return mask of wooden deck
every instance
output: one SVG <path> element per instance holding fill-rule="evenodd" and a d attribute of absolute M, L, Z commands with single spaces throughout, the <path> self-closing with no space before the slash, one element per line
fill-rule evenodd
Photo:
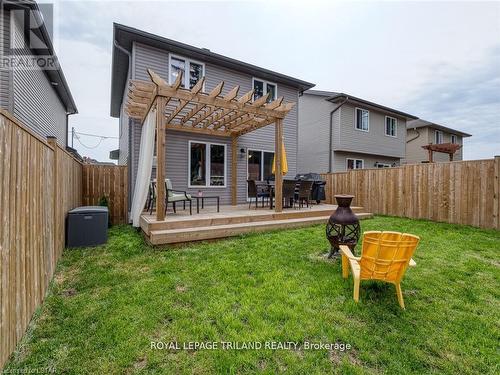
<path fill-rule="evenodd" d="M 310 206 L 310 208 L 292 209 L 284 209 L 283 212 L 277 213 L 268 208 L 248 209 L 248 205 L 228 206 L 220 206 L 220 212 L 216 212 L 216 206 L 207 206 L 197 214 L 194 208 L 193 215 L 189 215 L 189 210 L 178 209 L 176 213 L 169 211 L 164 221 L 157 221 L 155 215 L 150 215 L 146 213 L 142 215 L 140 224 L 146 238 L 153 245 L 169 244 L 214 239 L 235 236 L 246 233 L 255 232 L 261 232 L 284 229 L 303 227 L 315 224 L 325 223 L 337 205 L 320 204 Z M 370 218 L 374 215 L 368 213 L 364 213 L 362 207 L 353 207 L 353 211 L 361 218 Z"/>

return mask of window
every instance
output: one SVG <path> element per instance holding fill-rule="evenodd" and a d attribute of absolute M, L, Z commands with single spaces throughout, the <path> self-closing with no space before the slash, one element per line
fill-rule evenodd
<path fill-rule="evenodd" d="M 396 137 L 397 137 L 397 119 L 392 117 L 386 116 L 385 119 L 385 133 L 387 136 Z"/>
<path fill-rule="evenodd" d="M 390 164 L 377 162 L 376 164 L 376 168 L 390 168 L 391 166 Z"/>
<path fill-rule="evenodd" d="M 443 142 L 443 135 L 442 131 L 436 130 L 435 133 L 435 144 L 442 144 Z"/>
<path fill-rule="evenodd" d="M 274 152 L 270 152 L 258 150 L 248 150 L 248 164 L 247 162 L 248 169 L 247 174 L 249 180 L 264 181 L 269 179 L 273 176 L 272 172 L 272 168 L 274 157 Z"/>
<path fill-rule="evenodd" d="M 356 108 L 355 111 L 355 128 L 358 130 L 369 132 L 369 111 L 364 109 Z"/>
<path fill-rule="evenodd" d="M 363 169 L 364 163 L 365 162 L 361 159 L 355 159 L 347 158 L 346 160 L 347 168 L 348 170 L 357 169 Z"/>
<path fill-rule="evenodd" d="M 457 136 L 454 134 L 452 134 L 451 137 L 451 142 L 452 144 L 456 144 L 458 143 L 457 140 Z"/>
<path fill-rule="evenodd" d="M 182 87 L 191 89 L 204 75 L 204 64 L 197 62 L 184 58 L 170 55 L 169 73 L 169 82 L 170 84 L 174 83 L 181 71 L 183 75 L 182 79 L 181 86 Z M 185 72 L 187 68 L 188 72 Z"/>
<path fill-rule="evenodd" d="M 253 80 L 254 98 L 253 99 L 255 100 L 259 98 L 268 93 L 270 93 L 269 97 L 267 101 L 267 102 L 271 102 L 277 98 L 277 85 L 273 83 L 253 78 Z"/>
<path fill-rule="evenodd" d="M 194 141 L 189 141 L 189 187 L 225 187 L 226 185 L 225 177 L 226 163 L 226 146 L 222 144 L 213 144 Z"/>

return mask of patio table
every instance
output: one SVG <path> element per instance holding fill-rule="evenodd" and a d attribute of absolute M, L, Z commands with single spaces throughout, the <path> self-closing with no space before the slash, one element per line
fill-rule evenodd
<path fill-rule="evenodd" d="M 196 200 L 196 204 L 197 214 L 199 214 L 199 203 L 201 198 L 201 203 L 202 207 L 200 208 L 204 209 L 204 200 L 207 199 L 216 199 L 217 205 L 217 212 L 220 212 L 220 197 L 218 196 L 194 196 L 193 198 L 197 199 Z"/>

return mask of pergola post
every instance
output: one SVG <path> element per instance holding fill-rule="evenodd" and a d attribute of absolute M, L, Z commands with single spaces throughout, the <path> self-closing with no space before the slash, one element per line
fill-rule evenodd
<path fill-rule="evenodd" d="M 165 206 L 166 195 L 165 188 L 165 136 L 165 125 L 164 121 L 165 117 L 165 98 L 158 96 L 156 99 L 156 153 L 157 157 L 156 174 L 157 197 L 156 198 L 156 219 L 160 221 L 164 220 L 166 211 Z"/>
<path fill-rule="evenodd" d="M 231 161 L 232 159 L 231 166 L 231 204 L 234 206 L 238 205 L 237 204 L 237 149 L 238 137 L 234 136 L 230 139 L 232 139 L 231 148 Z"/>
<path fill-rule="evenodd" d="M 276 119 L 275 126 L 275 212 L 282 212 L 283 201 L 282 194 L 283 181 L 282 168 L 282 154 L 283 146 L 282 148 L 283 136 L 283 121 L 280 117 L 280 119 Z"/>

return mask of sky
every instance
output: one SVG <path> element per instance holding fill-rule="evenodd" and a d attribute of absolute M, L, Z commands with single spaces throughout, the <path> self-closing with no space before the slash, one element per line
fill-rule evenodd
<path fill-rule="evenodd" d="M 117 22 L 189 44 L 314 83 L 316 89 L 343 92 L 412 114 L 423 119 L 472 134 L 464 143 L 464 159 L 482 159 L 500 155 L 500 2 L 376 2 L 264 1 L 173 2 L 169 1 L 55 1 L 55 47 L 80 114 L 70 116 L 70 126 L 79 132 L 118 137 L 118 119 L 110 118 L 110 90 L 112 42 L 112 23 Z M 73 145 L 81 154 L 102 161 L 109 161 L 109 151 L 118 148 L 118 140 L 79 136 Z"/>

